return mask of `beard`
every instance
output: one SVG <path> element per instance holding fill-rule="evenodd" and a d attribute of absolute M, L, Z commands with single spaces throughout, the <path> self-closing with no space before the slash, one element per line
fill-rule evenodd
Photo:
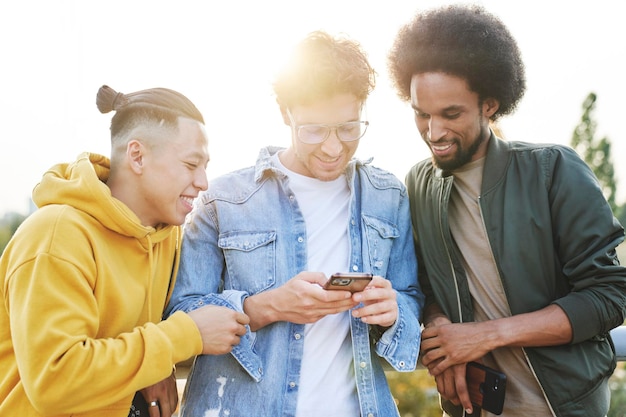
<path fill-rule="evenodd" d="M 485 132 L 481 127 L 481 129 L 468 148 L 464 148 L 461 146 L 461 142 L 458 138 L 454 138 L 450 141 L 456 145 L 457 150 L 452 158 L 443 160 L 437 157 L 433 153 L 432 158 L 433 164 L 444 171 L 453 171 L 460 168 L 470 162 L 481 146 L 490 136 L 485 133 Z"/>

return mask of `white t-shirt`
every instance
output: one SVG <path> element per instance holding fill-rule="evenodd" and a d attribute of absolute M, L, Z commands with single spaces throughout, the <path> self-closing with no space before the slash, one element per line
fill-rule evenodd
<path fill-rule="evenodd" d="M 349 328 L 350 318 L 348 312 L 327 316 L 315 323 L 305 325 L 304 349 L 300 374 L 296 417 L 358 417 L 360 412 L 354 375 L 352 346 Z M 335 272 L 344 272 L 348 270 L 349 262 L 349 238 L 348 234 L 350 191 L 344 174 L 334 181 L 322 181 L 295 173 L 283 166 L 276 154 L 274 158 L 278 166 L 289 178 L 289 187 L 293 191 L 306 223 L 307 239 L 308 271 L 319 271 L 329 276 Z"/>

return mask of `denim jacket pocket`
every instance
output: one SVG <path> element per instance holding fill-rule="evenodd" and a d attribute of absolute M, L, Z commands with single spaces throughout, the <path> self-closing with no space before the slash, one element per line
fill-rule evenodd
<path fill-rule="evenodd" d="M 398 227 L 387 220 L 377 217 L 367 215 L 363 215 L 364 230 L 365 238 L 367 241 L 369 260 L 372 271 L 375 275 L 379 275 L 385 277 L 388 266 L 387 264 L 390 257 L 391 250 L 395 239 L 400 236 Z"/>
<path fill-rule="evenodd" d="M 275 284 L 276 249 L 275 245 L 276 237 L 276 231 L 232 231 L 220 235 L 218 239 L 218 245 L 224 253 L 226 268 L 224 280 L 224 290 L 235 290 L 244 291 L 251 295 L 265 290 Z M 255 271 L 251 275 L 250 271 Z"/>

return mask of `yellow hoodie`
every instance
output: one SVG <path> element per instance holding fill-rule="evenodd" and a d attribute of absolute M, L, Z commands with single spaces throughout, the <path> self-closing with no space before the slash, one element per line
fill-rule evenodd
<path fill-rule="evenodd" d="M 202 344 L 200 334 L 192 320 L 185 313 L 178 313 L 161 322 L 161 315 L 174 281 L 174 273 L 178 265 L 181 230 L 179 226 L 145 227 L 128 207 L 112 196 L 104 181 L 108 178 L 110 163 L 105 156 L 84 153 L 73 164 L 59 164 L 50 169 L 33 191 L 33 199 L 39 209 L 25 220 L 13 237 L 0 259 L 1 294 L 0 323 L 0 417 L 56 416 L 127 417 L 134 392 L 162 380 L 171 374 L 173 365 L 201 352 Z"/>

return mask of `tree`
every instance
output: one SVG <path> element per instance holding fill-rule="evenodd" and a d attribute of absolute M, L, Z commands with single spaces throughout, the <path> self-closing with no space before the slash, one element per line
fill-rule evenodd
<path fill-rule="evenodd" d="M 0 219 L 0 256 L 8 243 L 8 242 L 24 219 L 27 217 L 17 213 L 6 213 L 4 217 Z"/>
<path fill-rule="evenodd" d="M 580 122 L 575 129 L 572 136 L 571 145 L 590 167 L 596 176 L 607 200 L 616 217 L 620 214 L 619 211 L 624 207 L 619 207 L 616 203 L 616 184 L 614 167 L 611 158 L 611 144 L 607 136 L 596 140 L 596 130 L 597 124 L 593 118 L 597 96 L 592 91 L 583 102 L 583 113 Z"/>

